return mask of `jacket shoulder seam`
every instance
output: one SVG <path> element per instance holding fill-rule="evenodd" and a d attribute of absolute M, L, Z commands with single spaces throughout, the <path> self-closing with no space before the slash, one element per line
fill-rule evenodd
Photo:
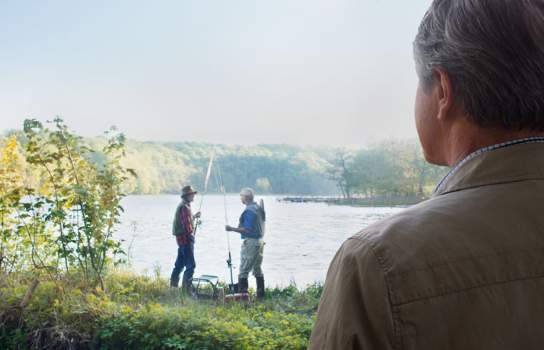
<path fill-rule="evenodd" d="M 402 346 L 401 339 L 401 331 L 400 308 L 393 303 L 394 295 L 394 291 L 392 285 L 389 280 L 386 272 L 388 268 L 386 263 L 382 256 L 377 253 L 375 247 L 375 242 L 367 238 L 359 236 L 354 236 L 349 239 L 352 239 L 365 242 L 369 245 L 372 254 L 377 262 L 383 276 L 386 287 L 387 293 L 387 299 L 391 312 L 391 317 L 393 321 L 393 330 L 394 334 L 393 349 L 397 349 L 400 350 Z"/>

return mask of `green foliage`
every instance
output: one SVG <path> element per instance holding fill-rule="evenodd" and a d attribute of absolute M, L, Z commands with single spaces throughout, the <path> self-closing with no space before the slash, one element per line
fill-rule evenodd
<path fill-rule="evenodd" d="M 22 258 L 19 247 L 22 243 L 20 239 L 14 234 L 17 221 L 14 217 L 15 212 L 24 194 L 21 172 L 21 158 L 18 152 L 18 144 L 16 138 L 13 136 L 6 139 L 0 146 L 0 274 L 4 271 L 13 269 L 17 261 Z"/>
<path fill-rule="evenodd" d="M 1 150 L 0 175 L 0 223 L 1 227 L 0 264 L 0 273 L 32 270 L 37 274 L 46 273 L 52 276 L 60 273 L 62 268 L 66 272 L 76 269 L 82 273 L 87 283 L 102 283 L 102 277 L 111 259 L 123 253 L 118 242 L 112 238 L 113 230 L 118 223 L 122 208 L 119 203 L 124 195 L 122 188 L 132 171 L 120 165 L 124 153 L 125 137 L 113 129 L 108 132 L 106 142 L 100 152 L 103 162 L 94 162 L 91 157 L 98 152 L 85 146 L 81 138 L 71 133 L 60 117 L 49 123 L 50 128 L 35 120 L 26 120 L 24 124 L 24 148 L 20 153 L 17 139 L 10 136 Z"/>
<path fill-rule="evenodd" d="M 326 170 L 327 175 L 329 179 L 335 182 L 337 187 L 341 193 L 344 198 L 351 198 L 353 190 L 354 184 L 352 173 L 349 165 L 352 155 L 343 149 L 338 149 L 333 156 L 329 158 L 329 164 Z"/>
<path fill-rule="evenodd" d="M 215 163 L 220 171 L 227 192 L 236 192 L 243 187 L 253 187 L 260 193 L 310 195 L 335 195 L 339 193 L 345 198 L 357 197 L 404 196 L 427 196 L 445 172 L 444 168 L 433 166 L 424 161 L 418 142 L 389 142 L 362 149 L 348 149 L 329 147 L 301 147 L 285 145 L 258 145 L 254 146 L 222 145 L 188 142 L 147 142 L 127 141 L 125 145 L 125 156 L 121 161 L 122 166 L 136 170 L 138 177 L 129 177 L 122 187 L 124 192 L 141 194 L 178 193 L 181 187 L 188 183 L 203 190 L 205 174 L 210 155 L 215 152 Z M 99 165 L 107 164 L 107 156 L 101 151 L 107 144 L 107 138 L 81 139 L 79 143 L 94 151 L 84 153 L 85 158 Z M 209 192 L 221 192 L 214 175 L 209 184 Z M 28 143 L 27 135 L 14 133 L 22 146 Z"/>
<path fill-rule="evenodd" d="M 330 178 L 335 181 L 345 197 L 361 196 L 367 198 L 373 198 L 377 196 L 414 196 L 423 197 L 429 195 L 434 186 L 446 173 L 448 169 L 431 165 L 424 160 L 420 145 L 415 142 L 391 142 L 378 145 L 365 149 L 349 152 L 345 150 L 339 150 L 332 159 L 328 172 Z"/>
<path fill-rule="evenodd" d="M 269 193 L 271 190 L 271 184 L 268 178 L 266 177 L 261 177 L 256 180 L 256 188 L 258 192 L 263 193 Z"/>
<path fill-rule="evenodd" d="M 220 171 L 227 191 L 237 192 L 244 187 L 252 187 L 263 193 L 329 194 L 336 192 L 334 184 L 323 175 L 327 165 L 323 150 L 281 145 L 266 145 L 250 146 L 220 145 L 186 142 L 175 143 L 143 142 L 129 141 L 127 145 L 127 157 L 122 161 L 124 165 L 137 171 L 138 177 L 129 181 L 127 190 L 131 193 L 153 194 L 158 193 L 178 193 L 183 185 L 189 183 L 198 188 L 202 189 L 210 155 L 215 152 L 215 163 Z M 86 140 L 91 148 L 100 148 L 104 140 L 97 138 Z M 209 185 L 209 192 L 221 192 L 214 175 Z"/>
<path fill-rule="evenodd" d="M 104 349 L 306 349 L 310 335 L 321 290 L 321 286 L 311 286 L 301 292 L 293 286 L 283 289 L 278 288 L 267 291 L 269 297 L 263 302 L 250 305 L 201 303 L 182 297 L 177 290 L 170 289 L 166 280 L 145 277 L 122 271 L 112 271 L 105 279 L 105 291 L 99 288 L 89 289 L 78 274 L 68 274 L 59 282 L 43 281 L 36 290 L 18 325 L 6 325 L 1 318 L 12 305 L 18 303 L 25 293 L 29 280 L 21 275 L 12 275 L 4 287 L 0 287 L 0 348 L 9 349 L 41 348 L 46 345 L 57 348 L 69 348 L 68 344 L 75 348 Z M 66 293 L 59 293 L 61 287 Z"/>

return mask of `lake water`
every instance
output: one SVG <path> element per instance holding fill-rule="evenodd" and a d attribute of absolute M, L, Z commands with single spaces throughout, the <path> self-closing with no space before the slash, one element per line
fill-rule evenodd
<path fill-rule="evenodd" d="M 274 196 L 263 196 L 265 203 L 267 219 L 263 268 L 267 286 L 284 286 L 294 282 L 301 287 L 314 282 L 324 281 L 328 266 L 335 253 L 344 240 L 370 224 L 387 216 L 402 210 L 402 208 L 360 208 L 344 206 L 332 206 L 320 203 L 288 203 L 278 202 Z M 175 239 L 171 234 L 171 227 L 174 213 L 179 200 L 178 195 L 159 195 L 155 196 L 127 196 L 123 203 L 125 210 L 116 238 L 125 239 L 125 249 L 129 250 L 132 266 L 137 272 L 149 274 L 159 268 L 162 276 L 168 277 L 175 261 L 177 249 Z M 225 220 L 224 198 L 220 195 L 207 195 L 204 199 L 202 210 L 202 224 L 198 229 L 195 248 L 197 267 L 194 275 L 210 274 L 219 276 L 224 281 L 230 279 L 226 263 L 228 253 L 227 234 L 224 230 Z M 227 195 L 227 208 L 228 224 L 237 225 L 238 219 L 244 207 L 237 195 Z M 233 274 L 236 283 L 239 261 L 241 240 L 239 234 L 230 232 L 230 242 L 234 268 Z M 193 206 L 193 213 L 197 210 L 200 202 L 198 194 Z M 250 277 L 250 285 L 254 285 L 254 278 Z"/>

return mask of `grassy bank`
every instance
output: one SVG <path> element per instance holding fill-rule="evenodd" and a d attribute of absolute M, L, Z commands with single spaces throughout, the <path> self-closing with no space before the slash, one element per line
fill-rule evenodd
<path fill-rule="evenodd" d="M 126 272 L 116 272 L 108 275 L 105 281 L 105 290 L 97 289 L 87 290 L 78 276 L 66 276 L 59 280 L 41 280 L 25 305 L 21 306 L 34 279 L 30 276 L 5 277 L 0 287 L 0 348 L 5 349 L 306 349 L 321 291 L 321 286 L 311 286 L 301 291 L 293 286 L 282 289 L 268 289 L 266 301 L 247 305 L 198 302 L 180 295 L 179 291 L 169 288 L 166 280 L 141 276 Z"/>

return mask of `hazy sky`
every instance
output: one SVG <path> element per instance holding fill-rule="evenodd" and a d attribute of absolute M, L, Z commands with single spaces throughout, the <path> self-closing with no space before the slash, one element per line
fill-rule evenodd
<path fill-rule="evenodd" d="M 413 120 L 413 101 L 417 82 L 412 55 L 412 43 L 418 24 L 431 0 L 252 0 L 104 1 L 46 1 L 0 0 L 0 130 L 19 128 L 26 116 L 46 120 L 60 114 L 76 132 L 88 136 L 97 135 L 114 124 L 134 140 L 199 141 L 225 143 L 284 143 L 326 145 L 361 145 L 387 138 L 411 138 L 416 136 Z"/>

